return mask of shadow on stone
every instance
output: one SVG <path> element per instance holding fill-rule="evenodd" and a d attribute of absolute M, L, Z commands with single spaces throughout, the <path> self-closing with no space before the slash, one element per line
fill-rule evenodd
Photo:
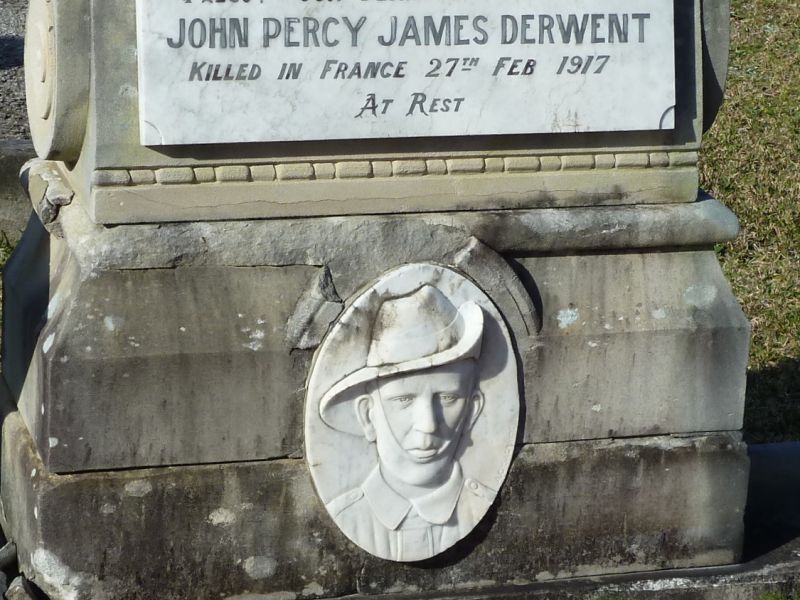
<path fill-rule="evenodd" d="M 745 438 L 750 445 L 751 472 L 745 518 L 745 536 L 744 559 L 749 560 L 767 553 L 800 536 L 800 505 L 797 500 L 800 496 L 800 442 L 785 441 L 800 436 L 800 358 L 787 358 L 773 366 L 748 373 L 745 419 Z"/>
<path fill-rule="evenodd" d="M 745 531 L 744 560 L 749 561 L 773 550 L 800 536 L 800 462 L 800 442 L 754 445 L 749 448 L 751 467 L 747 506 L 745 513 Z"/>
<path fill-rule="evenodd" d="M 0 71 L 23 66 L 24 48 L 24 41 L 22 36 L 0 36 Z"/>
<path fill-rule="evenodd" d="M 37 586 L 32 582 L 21 577 L 13 581 L 7 595 L 8 600 L 50 600 L 48 596 Z"/>
<path fill-rule="evenodd" d="M 426 569 L 439 569 L 452 566 L 459 563 L 481 545 L 488 535 L 498 518 L 498 511 L 502 503 L 502 497 L 498 496 L 494 503 L 484 517 L 470 534 L 452 547 L 444 552 L 432 558 L 410 564 L 411 566 Z"/>
<path fill-rule="evenodd" d="M 50 283 L 48 274 L 50 270 L 50 237 L 36 214 L 32 214 L 23 237 L 2 270 L 3 293 L 2 320 L 3 341 L 2 354 L 2 373 L 14 403 L 19 398 L 32 361 L 39 334 L 47 319 L 47 310 L 50 297 Z M 27 180 L 22 183 L 27 188 Z"/>

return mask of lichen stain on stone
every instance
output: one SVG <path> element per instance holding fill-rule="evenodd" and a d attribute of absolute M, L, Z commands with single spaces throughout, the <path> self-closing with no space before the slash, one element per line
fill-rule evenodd
<path fill-rule="evenodd" d="M 263 329 L 253 329 L 246 327 L 241 329 L 242 333 L 248 336 L 249 342 L 242 344 L 245 348 L 255 352 L 261 350 L 263 347 L 266 334 Z"/>
<path fill-rule="evenodd" d="M 32 554 L 32 565 L 37 575 L 41 575 L 45 583 L 60 592 L 60 597 L 64 600 L 78 600 L 80 589 L 86 582 L 86 576 L 82 574 L 73 572 L 53 553 L 43 548 L 39 548 Z"/>
<path fill-rule="evenodd" d="M 497 586 L 497 582 L 495 580 L 483 579 L 484 580 L 471 581 L 467 581 L 454 584 L 453 588 L 457 590 L 461 590 L 478 589 Z"/>
<path fill-rule="evenodd" d="M 570 307 L 572 308 L 563 309 L 559 311 L 557 316 L 558 324 L 560 329 L 566 329 L 578 321 L 579 317 L 579 312 L 577 309 Z"/>
<path fill-rule="evenodd" d="M 119 317 L 109 316 L 105 316 L 103 319 L 104 326 L 108 332 L 113 333 L 117 331 L 122 325 L 123 319 Z"/>
<path fill-rule="evenodd" d="M 693 285 L 686 289 L 683 296 L 686 303 L 690 306 L 701 309 L 710 309 L 717 299 L 719 293 L 717 286 L 701 285 Z"/>
<path fill-rule="evenodd" d="M 263 347 L 263 343 L 257 340 L 255 340 L 248 343 L 244 344 L 243 343 L 243 347 L 250 350 L 254 352 L 260 351 Z"/>
<path fill-rule="evenodd" d="M 253 556 L 245 559 L 243 566 L 245 571 L 250 578 L 255 580 L 266 579 L 273 576 L 277 570 L 277 561 L 271 557 L 265 556 Z"/>
<path fill-rule="evenodd" d="M 414 593 L 419 592 L 420 587 L 412 584 L 397 583 L 389 587 L 384 590 L 384 593 L 389 594 Z M 379 585 L 375 581 L 370 584 L 370 589 L 377 589 Z"/>
<path fill-rule="evenodd" d="M 48 320 L 52 319 L 55 315 L 57 311 L 60 306 L 61 300 L 61 296 L 60 292 L 56 292 L 49 302 L 47 310 L 47 316 Z"/>
<path fill-rule="evenodd" d="M 127 84 L 119 87 L 118 94 L 120 97 L 133 98 L 138 98 L 138 89 L 134 86 Z"/>
<path fill-rule="evenodd" d="M 215 526 L 227 526 L 233 524 L 236 520 L 236 515 L 232 510 L 222 507 L 210 513 L 207 519 L 209 523 Z"/>
<path fill-rule="evenodd" d="M 285 591 L 279 591 L 266 594 L 245 594 L 226 597 L 224 600 L 296 600 L 298 597 L 297 593 Z"/>
<path fill-rule="evenodd" d="M 662 320 L 666 318 L 667 316 L 666 310 L 663 308 L 657 308 L 659 309 L 655 309 L 651 312 L 652 318 L 658 320 Z"/>
<path fill-rule="evenodd" d="M 140 498 L 146 496 L 152 492 L 153 488 L 152 484 L 146 480 L 137 480 L 127 483 L 124 487 L 125 493 L 129 496 Z"/>
<path fill-rule="evenodd" d="M 301 595 L 306 596 L 321 596 L 325 594 L 325 590 L 318 582 L 313 582 L 309 584 L 302 590 Z"/>

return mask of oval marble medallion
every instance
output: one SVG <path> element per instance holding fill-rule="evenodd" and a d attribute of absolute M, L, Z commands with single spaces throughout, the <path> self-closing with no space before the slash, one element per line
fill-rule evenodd
<path fill-rule="evenodd" d="M 487 295 L 471 281 L 452 269 L 432 264 L 410 264 L 388 272 L 350 302 L 317 351 L 308 382 L 305 423 L 306 455 L 316 488 L 331 517 L 346 536 L 365 551 L 385 559 L 407 562 L 424 560 L 441 553 L 468 535 L 488 511 L 505 479 L 514 450 L 519 418 L 518 371 L 509 333 L 499 312 Z"/>

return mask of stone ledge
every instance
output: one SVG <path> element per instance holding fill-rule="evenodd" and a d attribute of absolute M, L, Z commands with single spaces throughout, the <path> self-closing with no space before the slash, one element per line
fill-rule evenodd
<path fill-rule="evenodd" d="M 240 171 L 238 180 L 223 182 L 211 180 L 213 169 L 178 167 L 136 174 L 136 181 L 147 181 L 154 175 L 158 184 L 94 186 L 88 191 L 81 182 L 73 182 L 76 192 L 95 222 L 109 226 L 131 223 L 338 216 L 372 214 L 407 214 L 448 211 L 470 211 L 677 204 L 693 202 L 697 198 L 698 176 L 696 167 L 609 169 L 568 169 L 563 173 L 561 157 L 553 157 L 553 161 L 542 161 L 539 172 L 499 172 L 493 162 L 478 172 L 468 172 L 460 169 L 478 168 L 475 164 L 458 162 L 458 171 L 449 171 L 445 160 L 428 160 L 379 161 L 372 164 L 370 177 L 338 177 L 334 163 L 293 163 Z M 135 178 L 127 171 L 104 171 L 103 181 L 133 182 Z M 266 168 L 276 168 L 276 180 L 268 180 L 264 177 Z"/>
<path fill-rule="evenodd" d="M 743 564 L 714 568 L 671 570 L 656 573 L 593 577 L 512 587 L 493 591 L 432 594 L 426 597 L 432 600 L 584 600 L 726 600 L 793 600 L 800 596 L 800 506 L 796 501 L 800 494 L 800 442 L 750 446 L 751 471 L 745 520 L 745 552 L 747 559 Z M 418 596 L 399 596 L 403 600 L 417 600 Z M 367 596 L 355 596 L 353 600 L 366 600 Z"/>
<path fill-rule="evenodd" d="M 426 594 L 425 600 L 588 600 L 748 600 L 793 600 L 800 595 L 800 537 L 772 552 L 745 564 L 726 567 L 668 570 L 653 574 L 635 574 L 584 578 L 528 585 L 508 586 L 501 589 Z M 419 600 L 420 594 L 401 594 L 390 596 L 399 600 Z M 347 600 L 374 600 L 377 596 L 355 595 Z M 254 596 L 251 600 L 267 600 L 266 596 Z"/>
<path fill-rule="evenodd" d="M 471 589 L 487 589 L 475 598 L 490 597 L 488 588 L 501 589 L 581 576 L 725 564 L 738 560 L 749 462 L 737 433 L 526 446 L 520 449 L 496 504 L 472 535 L 446 553 L 422 564 L 391 563 L 364 554 L 340 533 L 325 511 L 312 486 L 305 462 L 296 460 L 92 473 L 58 476 L 45 471 L 20 416 L 11 413 L 3 425 L 2 490 L 4 529 L 18 546 L 21 571 L 56 600 L 134 600 L 155 598 L 182 598 L 190 588 L 195 600 L 236 598 L 236 594 L 282 594 L 280 598 L 312 598 L 409 593 L 414 599 L 439 589 L 456 597 Z"/>
<path fill-rule="evenodd" d="M 87 269 L 134 269 L 174 267 L 178 255 L 182 265 L 226 265 L 235 266 L 260 265 L 325 264 L 335 249 L 356 239 L 367 230 L 391 232 L 426 227 L 447 236 L 468 233 L 502 254 L 546 253 L 692 247 L 707 247 L 734 239 L 739 233 L 738 219 L 727 207 L 707 196 L 702 196 L 696 203 L 669 205 L 571 208 L 501 211 L 433 213 L 406 215 L 329 217 L 309 219 L 285 219 L 125 225 L 108 228 L 93 224 L 79 205 L 62 210 L 60 219 L 67 242 L 79 262 Z"/>
<path fill-rule="evenodd" d="M 282 165 L 280 174 L 274 166 L 219 170 L 229 182 L 200 184 L 191 181 L 215 182 L 219 171 L 211 168 L 159 170 L 103 171 L 98 180 L 114 185 L 95 187 L 89 198 L 79 197 L 77 202 L 96 224 L 113 225 L 214 222 L 225 223 L 283 218 L 282 224 L 315 215 L 323 228 L 333 215 L 356 219 L 396 219 L 425 218 L 431 221 L 444 214 L 448 222 L 483 231 L 501 214 L 516 217 L 499 224 L 506 229 L 532 215 L 525 227 L 535 226 L 534 231 L 520 231 L 523 241 L 538 237 L 547 251 L 567 249 L 709 245 L 735 237 L 739 227 L 735 217 L 727 209 L 715 210 L 707 203 L 697 202 L 697 174 L 686 167 L 678 167 L 667 176 L 667 170 L 655 169 L 655 179 L 639 182 L 637 190 L 597 192 L 614 182 L 610 171 L 574 170 L 568 189 L 550 174 L 496 173 L 493 162 L 480 177 L 462 173 L 447 177 L 410 176 L 401 179 L 406 183 L 383 187 L 377 178 L 386 177 L 382 166 L 372 165 L 372 178 L 345 177 L 330 179 L 340 172 L 351 174 L 371 172 L 366 163 L 353 164 L 360 169 L 344 169 L 332 163 L 319 164 L 316 171 L 309 162 L 310 170 L 326 178 L 317 182 L 293 178 L 298 174 L 288 169 L 299 165 Z M 448 170 L 445 161 L 428 161 L 440 171 Z M 483 239 L 487 243 L 500 249 L 506 241 Z M 569 238 L 562 240 L 547 239 L 548 234 Z M 536 251 L 525 243 L 519 251 Z M 677 196 L 673 193 L 676 186 L 683 190 Z M 709 199 L 701 193 L 700 202 Z M 512 183 L 499 185 L 501 179 Z M 511 239 L 520 243 L 518 234 Z M 545 178 L 532 181 L 533 176 Z"/>
<path fill-rule="evenodd" d="M 445 160 L 394 160 L 392 176 L 434 176 L 472 174 L 480 174 L 487 171 L 513 173 L 534 173 L 544 170 L 551 171 L 568 170 L 672 168 L 696 165 L 698 158 L 697 151 L 653 153 L 638 152 L 594 154 L 536 155 L 525 156 L 458 158 Z M 297 163 L 273 163 L 249 165 L 226 165 L 216 167 L 216 176 L 212 178 L 192 176 L 191 169 L 184 167 L 167 167 L 148 171 L 160 184 L 186 183 L 190 184 L 238 181 L 258 181 L 251 173 L 271 169 L 277 171 L 278 179 L 304 180 L 327 179 L 332 177 L 319 177 L 319 166 L 329 164 L 316 162 Z M 337 161 L 334 178 L 340 179 L 367 179 L 380 176 L 375 174 L 375 164 L 384 161 Z M 140 185 L 132 174 L 140 170 L 116 169 L 94 171 L 91 184 L 98 187 L 131 186 Z M 225 174 L 232 169 L 237 175 L 234 179 Z M 196 171 L 215 167 L 204 166 L 193 169 Z M 495 164 L 502 165 L 500 169 L 495 169 Z"/>

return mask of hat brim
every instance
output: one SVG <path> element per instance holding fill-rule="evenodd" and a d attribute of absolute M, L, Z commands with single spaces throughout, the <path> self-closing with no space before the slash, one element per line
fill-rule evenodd
<path fill-rule="evenodd" d="M 427 356 L 414 359 L 400 363 L 369 367 L 365 366 L 348 375 L 329 389 L 322 397 L 319 404 L 319 414 L 323 421 L 329 426 L 337 430 L 354 435 L 363 435 L 352 410 L 346 410 L 348 402 L 354 399 L 352 395 L 347 393 L 357 387 L 368 382 L 405 373 L 430 369 L 467 359 L 479 359 L 480 355 L 484 330 L 484 313 L 479 305 L 470 301 L 461 305 L 458 310 L 460 317 L 464 320 L 465 328 L 463 334 L 456 344 L 446 350 Z"/>

